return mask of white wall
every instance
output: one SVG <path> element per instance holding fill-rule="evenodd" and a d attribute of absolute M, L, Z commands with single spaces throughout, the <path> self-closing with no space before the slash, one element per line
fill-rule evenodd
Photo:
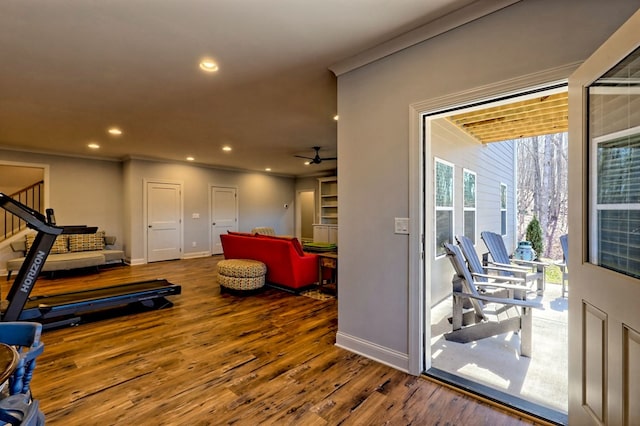
<path fill-rule="evenodd" d="M 409 175 L 409 105 L 420 102 L 584 60 L 640 6 L 636 0 L 586 1 L 525 0 L 500 11 L 338 77 L 338 131 L 340 239 L 338 344 L 407 370 L 409 339 L 409 308 L 409 250 L 413 250 L 406 235 L 396 235 L 393 231 L 394 217 L 408 217 L 410 180 L 418 177 Z"/>

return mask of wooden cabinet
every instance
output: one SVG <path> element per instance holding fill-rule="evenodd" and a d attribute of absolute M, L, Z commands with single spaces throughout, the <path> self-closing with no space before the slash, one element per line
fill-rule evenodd
<path fill-rule="evenodd" d="M 314 242 L 337 244 L 338 240 L 338 228 L 337 224 L 333 225 L 314 224 L 313 229 L 313 236 Z"/>
<path fill-rule="evenodd" d="M 338 236 L 338 185 L 337 176 L 318 178 L 319 192 L 318 222 L 313 226 L 314 232 L 314 242 L 323 242 L 337 244 Z"/>

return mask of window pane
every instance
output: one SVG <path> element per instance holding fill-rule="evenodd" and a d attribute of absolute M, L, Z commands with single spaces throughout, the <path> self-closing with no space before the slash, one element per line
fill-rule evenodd
<path fill-rule="evenodd" d="M 476 175 L 472 173 L 465 171 L 463 176 L 464 198 L 464 208 L 474 208 L 476 205 Z"/>
<path fill-rule="evenodd" d="M 436 211 L 436 256 L 443 255 L 445 254 L 444 250 L 442 246 L 443 242 L 453 243 L 453 211 Z"/>
<path fill-rule="evenodd" d="M 598 166 L 597 199 L 598 204 L 624 204 L 640 202 L 640 135 L 636 134 L 598 144 L 597 155 Z"/>
<path fill-rule="evenodd" d="M 453 167 L 449 165 L 436 161 L 436 186 L 435 190 L 436 198 L 436 206 L 441 207 L 453 207 Z"/>
<path fill-rule="evenodd" d="M 503 235 L 507 235 L 507 212 L 504 210 L 502 210 L 501 213 L 501 234 Z"/>
<path fill-rule="evenodd" d="M 475 225 L 476 211 L 464 211 L 464 235 L 468 238 L 472 240 L 475 245 Z"/>
<path fill-rule="evenodd" d="M 507 186 L 503 184 L 502 183 L 500 188 L 501 194 L 501 207 L 502 209 L 506 209 L 507 207 Z"/>
<path fill-rule="evenodd" d="M 602 210 L 598 212 L 598 225 L 599 230 L 598 241 L 598 262 L 601 266 L 636 277 L 640 277 L 640 210 Z"/>

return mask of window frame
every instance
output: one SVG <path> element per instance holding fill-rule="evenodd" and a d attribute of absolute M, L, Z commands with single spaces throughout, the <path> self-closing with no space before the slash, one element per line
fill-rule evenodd
<path fill-rule="evenodd" d="M 623 138 L 636 136 L 640 134 L 640 126 L 634 127 L 592 138 L 590 142 L 591 153 L 589 163 L 590 171 L 590 196 L 589 209 L 590 223 L 589 227 L 590 231 L 589 240 L 589 262 L 595 265 L 609 269 L 636 278 L 640 278 L 638 274 L 620 268 L 616 268 L 604 265 L 601 260 L 600 241 L 600 226 L 599 213 L 605 211 L 640 211 L 640 203 L 601 203 L 598 196 L 599 186 L 598 148 L 604 144 Z"/>
<path fill-rule="evenodd" d="M 442 212 L 445 211 L 450 212 L 450 219 L 449 242 L 453 244 L 453 240 L 455 231 L 455 165 L 452 163 L 434 156 L 434 240 L 434 256 L 436 259 L 444 257 L 446 254 L 443 249 L 438 243 L 438 212 Z M 451 191 L 450 197 L 451 201 L 451 206 L 438 206 L 438 163 L 451 169 L 450 185 Z"/>
<path fill-rule="evenodd" d="M 506 183 L 500 182 L 500 190 L 499 195 L 500 201 L 500 228 L 501 236 L 506 237 L 508 234 L 508 186 Z"/>
<path fill-rule="evenodd" d="M 478 178 L 477 173 L 469 169 L 463 168 L 462 177 L 462 188 L 463 198 L 462 202 L 463 206 L 462 222 L 462 232 L 465 236 L 473 241 L 474 245 L 476 244 L 477 226 L 477 196 Z M 473 206 L 469 208 L 466 204 L 466 195 L 467 191 L 465 175 L 471 175 L 474 177 L 473 196 Z M 467 223 L 466 218 L 466 212 L 474 212 L 473 223 L 473 235 L 471 236 L 466 234 L 466 227 Z"/>

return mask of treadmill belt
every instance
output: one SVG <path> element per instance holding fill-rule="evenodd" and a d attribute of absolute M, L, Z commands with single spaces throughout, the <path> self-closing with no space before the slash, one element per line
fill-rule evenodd
<path fill-rule="evenodd" d="M 164 296 L 180 294 L 182 288 L 163 279 L 157 279 L 112 286 L 85 290 L 73 292 L 31 297 L 27 302 L 20 316 L 19 320 L 33 320 L 46 319 L 68 315 L 74 315 L 126 305 L 131 303 L 152 301 L 156 299 L 164 300 Z"/>

